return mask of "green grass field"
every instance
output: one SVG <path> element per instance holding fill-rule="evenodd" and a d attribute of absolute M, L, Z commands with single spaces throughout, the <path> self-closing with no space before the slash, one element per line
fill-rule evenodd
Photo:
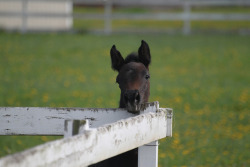
<path fill-rule="evenodd" d="M 119 99 L 119 88 L 115 82 L 116 72 L 111 70 L 109 51 L 114 43 L 124 56 L 138 49 L 141 39 L 146 40 L 151 48 L 152 64 L 150 68 L 151 76 L 151 94 L 150 101 L 159 101 L 161 107 L 169 107 L 174 109 L 173 137 L 160 140 L 159 166 L 163 167 L 168 166 L 250 166 L 250 133 L 249 116 L 250 50 L 250 36 L 226 35 L 192 35 L 188 36 L 174 35 L 143 35 L 129 34 L 105 36 L 101 35 L 57 34 L 29 34 L 25 35 L 0 33 L 0 106 L 83 107 L 117 107 Z M 0 136 L 0 156 L 14 153 L 44 142 L 61 137 L 35 136 Z"/>

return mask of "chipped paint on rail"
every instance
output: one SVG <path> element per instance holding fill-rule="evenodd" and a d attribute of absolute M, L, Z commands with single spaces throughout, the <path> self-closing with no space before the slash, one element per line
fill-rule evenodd
<path fill-rule="evenodd" d="M 123 119 L 111 124 L 107 124 L 98 128 L 86 130 L 82 134 L 47 143 L 17 154 L 0 159 L 0 166 L 17 167 L 24 167 L 32 165 L 33 167 L 44 166 L 52 166 L 50 167 L 58 166 L 62 167 L 85 166 L 95 163 L 143 145 L 167 136 L 168 123 L 166 110 L 159 110 L 156 112 L 151 112 L 125 119 Z M 106 151 L 111 150 L 113 151 Z"/>

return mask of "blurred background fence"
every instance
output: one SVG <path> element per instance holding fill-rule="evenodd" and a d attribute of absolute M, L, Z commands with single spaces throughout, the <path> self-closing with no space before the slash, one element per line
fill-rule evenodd
<path fill-rule="evenodd" d="M 0 0 L 0 26 L 5 29 L 10 30 L 18 30 L 23 32 L 30 31 L 49 31 L 70 30 L 72 27 L 72 1 L 64 0 L 63 1 L 59 0 Z"/>
<path fill-rule="evenodd" d="M 192 21 L 217 21 L 221 22 L 225 21 L 240 22 L 242 26 L 232 28 L 233 30 L 242 31 L 249 31 L 250 17 L 250 0 L 166 0 L 96 0 L 0 0 L 0 27 L 9 30 L 18 30 L 22 32 L 33 31 L 68 31 L 76 29 L 80 30 L 104 32 L 108 34 L 115 31 L 128 31 L 143 32 L 143 30 L 155 31 L 159 32 L 166 31 L 181 31 L 185 34 L 189 34 L 192 30 Z M 147 27 L 143 27 L 143 22 L 150 22 L 151 26 Z M 142 26 L 137 26 L 139 24 Z"/>

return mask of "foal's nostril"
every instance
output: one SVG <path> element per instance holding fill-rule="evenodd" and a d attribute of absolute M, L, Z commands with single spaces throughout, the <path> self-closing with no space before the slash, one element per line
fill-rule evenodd
<path fill-rule="evenodd" d="M 140 106 L 139 105 L 141 102 L 141 98 L 140 94 L 138 90 L 126 90 L 123 95 L 123 101 L 125 104 L 125 108 L 130 112 L 136 112 L 140 110 Z"/>
<path fill-rule="evenodd" d="M 134 104 L 138 104 L 140 101 L 140 95 L 138 90 L 127 90 L 124 94 L 124 101 L 127 103 Z"/>
<path fill-rule="evenodd" d="M 139 103 L 140 101 L 140 96 L 139 92 L 136 92 L 135 97 L 135 102 Z"/>

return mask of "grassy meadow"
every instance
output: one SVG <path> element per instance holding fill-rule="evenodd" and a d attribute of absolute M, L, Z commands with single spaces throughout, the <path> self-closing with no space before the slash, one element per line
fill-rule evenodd
<path fill-rule="evenodd" d="M 159 167 L 172 166 L 250 166 L 250 126 L 249 122 L 250 66 L 250 36 L 226 35 L 192 35 L 188 36 L 176 35 L 152 35 L 120 34 L 108 36 L 85 34 L 28 34 L 24 35 L 0 33 L 0 106 L 61 107 L 117 107 L 119 99 L 119 87 L 115 82 L 116 72 L 111 70 L 109 51 L 114 43 L 124 56 L 138 49 L 141 39 L 146 40 L 151 48 L 152 62 L 150 67 L 151 79 L 151 92 L 150 101 L 160 101 L 160 107 L 174 108 L 173 137 L 160 140 L 159 155 Z M 0 157 L 17 152 L 41 143 L 56 139 L 61 137 L 41 136 L 0 136 Z"/>

